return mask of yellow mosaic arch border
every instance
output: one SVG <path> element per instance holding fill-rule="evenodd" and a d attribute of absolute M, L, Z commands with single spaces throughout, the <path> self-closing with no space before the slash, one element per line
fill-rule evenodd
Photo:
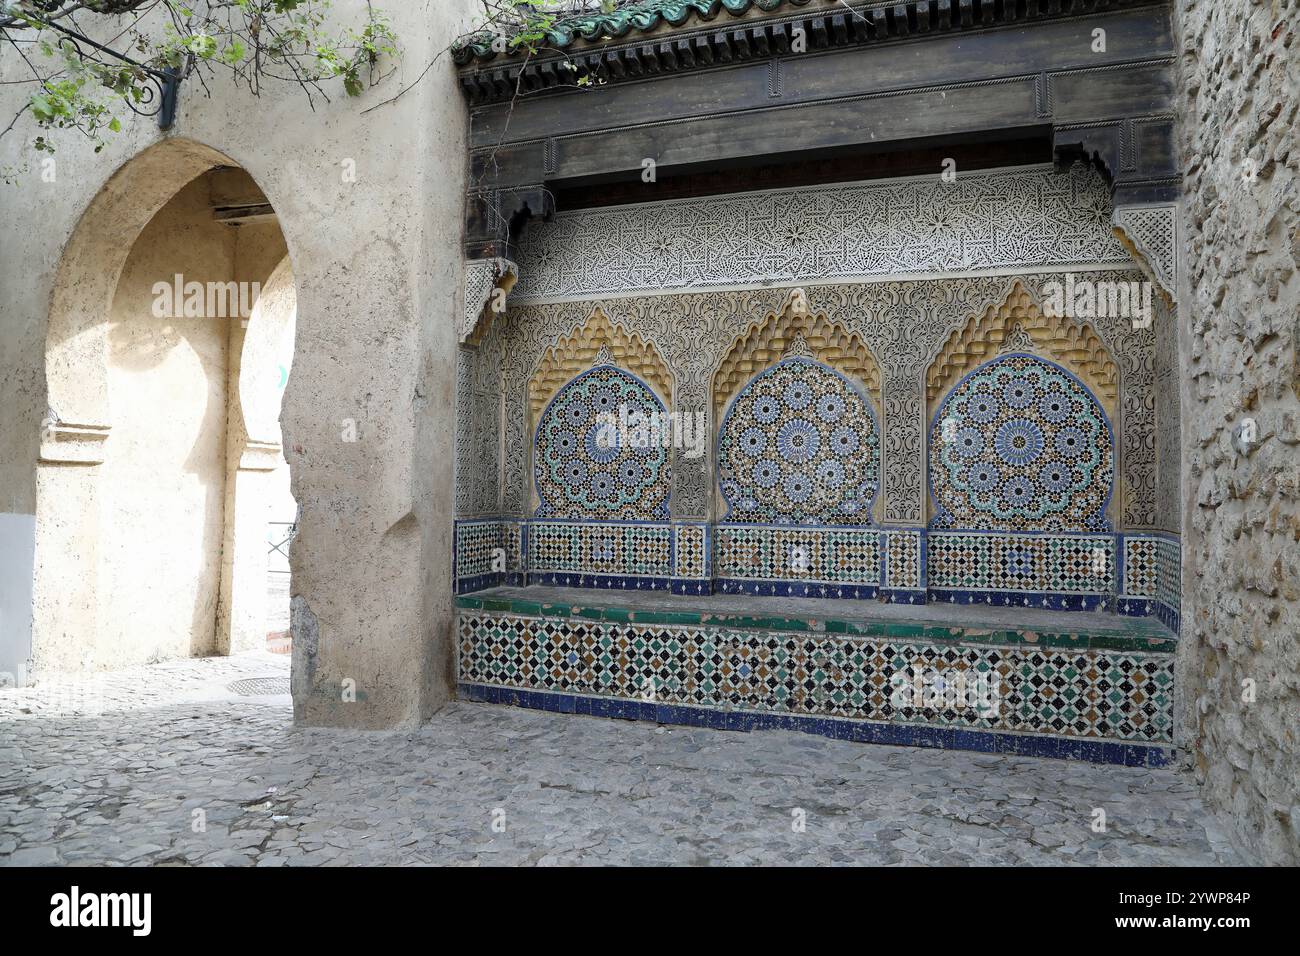
<path fill-rule="evenodd" d="M 621 325 L 611 321 L 602 308 L 597 307 L 579 328 L 569 336 L 560 340 L 546 350 L 529 382 L 528 393 L 533 423 L 537 422 L 547 404 L 565 384 L 591 368 L 602 348 L 607 350 L 615 365 L 637 376 L 655 390 L 667 409 L 672 409 L 672 378 L 667 365 L 653 343 L 625 330 Z"/>
<path fill-rule="evenodd" d="M 1115 420 L 1119 394 L 1119 372 L 1116 363 L 1091 325 L 1045 314 L 1022 283 L 1017 280 L 1002 303 L 991 306 L 981 315 L 971 317 L 965 325 L 952 333 L 927 370 L 926 381 L 927 406 L 931 414 L 943 398 L 966 374 L 1014 345 L 1017 338 L 1027 339 L 1034 352 L 1070 370 L 1093 392 L 1111 420 Z"/>
<path fill-rule="evenodd" d="M 809 308 L 807 297 L 802 289 L 795 289 L 780 310 L 772 312 L 735 339 L 713 376 L 713 403 L 715 422 L 720 423 L 727 404 L 755 375 L 780 362 L 792 344 L 801 337 L 815 360 L 840 372 L 865 387 L 876 408 L 880 408 L 881 374 L 878 364 L 864 341 L 859 335 L 832 321 L 823 313 L 813 314 Z"/>

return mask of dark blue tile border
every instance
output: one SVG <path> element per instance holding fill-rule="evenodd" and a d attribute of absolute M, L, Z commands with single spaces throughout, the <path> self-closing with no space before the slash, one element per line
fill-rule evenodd
<path fill-rule="evenodd" d="M 880 592 L 882 598 L 892 603 L 903 604 L 923 605 L 927 603 L 927 595 L 924 590 L 883 588 Z"/>
<path fill-rule="evenodd" d="M 1116 609 L 1119 614 L 1132 617 L 1154 617 L 1174 635 L 1179 635 L 1180 613 L 1159 599 L 1141 597 L 1135 598 L 1121 596 L 1118 600 Z"/>
<path fill-rule="evenodd" d="M 1018 592 L 990 591 L 975 591 L 931 588 L 926 591 L 930 602 L 960 605 L 984 605 L 1071 611 L 1108 611 L 1114 606 L 1115 596 L 1110 594 L 1068 594 L 1038 591 Z"/>
<path fill-rule="evenodd" d="M 1117 601 L 1116 612 L 1124 616 L 1137 617 L 1147 617 L 1155 615 L 1155 600 L 1150 598 L 1120 596 Z"/>
<path fill-rule="evenodd" d="M 464 594 L 501 586 L 509 576 L 498 572 L 488 572 L 484 574 L 455 579 L 454 594 Z"/>
<path fill-rule="evenodd" d="M 697 595 L 707 595 L 714 594 L 713 581 L 705 579 L 673 579 L 671 583 L 671 589 L 674 594 Z"/>
<path fill-rule="evenodd" d="M 459 699 L 555 712 L 742 731 L 780 729 L 860 742 L 1075 760 L 1135 767 L 1162 767 L 1173 761 L 1174 749 L 1164 746 L 1009 733 L 959 728 L 933 727 L 789 714 L 713 710 L 698 707 L 534 691 L 488 685 L 458 683 Z"/>
<path fill-rule="evenodd" d="M 588 588 L 610 590 L 671 590 L 672 577 L 601 574 L 570 572 L 530 572 L 525 576 L 528 585 Z"/>
<path fill-rule="evenodd" d="M 763 596 L 832 598 L 867 600 L 876 599 L 880 591 L 879 586 L 874 584 L 855 585 L 851 584 L 782 581 L 774 580 L 748 580 L 715 578 L 713 582 L 715 593 Z"/>

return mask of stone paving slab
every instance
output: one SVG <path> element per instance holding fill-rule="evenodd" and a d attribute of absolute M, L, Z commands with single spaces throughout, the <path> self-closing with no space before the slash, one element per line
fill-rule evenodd
<path fill-rule="evenodd" d="M 261 653 L 251 657 L 177 662 L 99 678 L 102 711 L 95 715 L 62 706 L 78 698 L 66 688 L 0 692 L 0 865 L 310 865 L 829 864 L 1233 865 L 1240 862 L 1201 805 L 1190 776 L 1169 769 L 1145 770 L 1047 760 L 857 744 L 786 732 L 736 733 L 570 716 L 483 704 L 455 703 L 415 732 L 368 733 L 294 729 L 288 696 L 238 697 L 224 688 L 238 678 L 285 675 L 287 659 Z M 1095 809 L 1106 811 L 1106 832 L 1092 832 Z"/>

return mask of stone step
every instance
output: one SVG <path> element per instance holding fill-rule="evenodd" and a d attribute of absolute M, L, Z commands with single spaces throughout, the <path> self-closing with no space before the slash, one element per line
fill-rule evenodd
<path fill-rule="evenodd" d="M 1029 609 L 894 605 L 856 601 L 596 592 L 561 588 L 502 588 L 458 597 L 459 681 L 461 696 L 558 711 L 747 730 L 777 727 L 865 741 L 1036 755 L 1145 766 L 1165 764 L 1172 758 L 1172 710 L 1175 637 L 1151 619 Z"/>
<path fill-rule="evenodd" d="M 562 587 L 502 587 L 461 596 L 457 606 L 545 617 L 577 617 L 589 620 L 647 624 L 708 624 L 716 627 L 825 632 L 862 636 L 910 637 L 947 642 L 964 640 L 985 643 L 1034 643 L 1038 645 L 1174 653 L 1177 637 L 1154 618 L 1131 618 L 1103 612 L 1080 612 L 978 605 L 902 605 L 876 601 L 750 596 L 718 594 L 705 596 L 636 591 L 614 592 Z"/>

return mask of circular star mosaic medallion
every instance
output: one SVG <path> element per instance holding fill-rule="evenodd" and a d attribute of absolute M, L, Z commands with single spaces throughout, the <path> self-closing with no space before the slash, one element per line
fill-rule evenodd
<path fill-rule="evenodd" d="M 728 411 L 720 431 L 718 457 L 720 489 L 729 509 L 724 521 L 740 523 L 822 524 L 849 525 L 869 524 L 879 479 L 879 443 L 875 417 L 865 398 L 844 376 L 808 358 L 790 358 L 755 377 L 741 390 Z"/>
<path fill-rule="evenodd" d="M 1029 355 L 1010 355 L 988 363 L 969 375 L 950 394 L 936 416 L 931 429 L 931 487 L 937 507 L 935 527 L 1010 530 L 1085 531 L 1105 529 L 1104 510 L 1113 478 L 1112 435 L 1103 411 L 1089 390 L 1061 367 Z"/>
<path fill-rule="evenodd" d="M 599 366 L 571 381 L 559 391 L 543 413 L 536 433 L 535 480 L 541 504 L 537 515 L 547 517 L 610 520 L 656 519 L 666 517 L 670 485 L 669 450 L 660 438 L 666 423 L 664 406 L 644 382 L 613 366 Z"/>

